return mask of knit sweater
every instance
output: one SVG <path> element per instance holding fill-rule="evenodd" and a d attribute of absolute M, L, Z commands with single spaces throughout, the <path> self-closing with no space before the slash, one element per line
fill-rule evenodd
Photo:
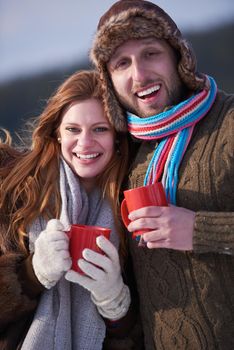
<path fill-rule="evenodd" d="M 131 254 L 140 297 L 141 316 L 144 329 L 146 350 L 160 349 L 173 350 L 178 349 L 199 350 L 216 349 L 225 350 L 234 349 L 234 201 L 233 197 L 234 169 L 234 96 L 219 92 L 212 108 L 205 118 L 198 123 L 194 130 L 192 138 L 182 161 L 179 172 L 179 180 L 177 192 L 177 205 L 196 211 L 193 239 L 193 251 L 185 252 L 168 249 L 151 249 L 139 247 L 136 241 L 132 240 L 129 234 L 129 241 Z M 142 186 L 147 167 L 157 145 L 155 142 L 144 141 L 141 145 L 131 170 L 129 178 L 129 188 Z"/>

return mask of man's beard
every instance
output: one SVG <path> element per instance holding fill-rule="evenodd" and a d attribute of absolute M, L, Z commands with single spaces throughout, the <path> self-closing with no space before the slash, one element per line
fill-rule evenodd
<path fill-rule="evenodd" d="M 170 90 L 167 90 L 168 96 L 167 100 L 164 106 L 160 108 L 155 107 L 155 109 L 152 105 L 152 112 L 146 115 L 137 104 L 132 101 L 131 100 L 131 104 L 128 99 L 120 95 L 119 95 L 117 91 L 116 92 L 117 97 L 122 107 L 127 111 L 133 114 L 142 118 L 150 117 L 151 116 L 156 115 L 162 112 L 167 108 L 171 107 L 177 104 L 186 99 L 186 95 L 188 94 L 188 90 L 179 78 L 180 77 L 174 77 Z"/>

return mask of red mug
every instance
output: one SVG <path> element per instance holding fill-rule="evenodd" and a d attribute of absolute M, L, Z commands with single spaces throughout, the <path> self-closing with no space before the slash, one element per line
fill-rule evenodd
<path fill-rule="evenodd" d="M 139 209 L 143 207 L 154 206 L 168 206 L 166 197 L 165 192 L 163 186 L 161 182 L 156 183 L 140 187 L 138 187 L 124 191 L 124 198 L 121 204 L 121 215 L 126 228 L 131 222 L 128 217 L 129 213 L 135 210 Z M 133 233 L 133 238 L 141 235 L 150 230 L 140 230 Z"/>
<path fill-rule="evenodd" d="M 110 239 L 110 234 L 111 230 L 107 228 L 96 226 L 81 225 L 77 225 L 73 224 L 70 228 L 70 230 L 66 232 L 69 238 L 69 249 L 72 260 L 72 269 L 79 273 L 84 274 L 84 273 L 79 267 L 77 263 L 80 258 L 82 258 L 82 252 L 86 247 L 99 253 L 104 254 L 104 252 L 97 246 L 96 242 L 96 238 L 101 235 L 105 236 L 108 239 Z"/>

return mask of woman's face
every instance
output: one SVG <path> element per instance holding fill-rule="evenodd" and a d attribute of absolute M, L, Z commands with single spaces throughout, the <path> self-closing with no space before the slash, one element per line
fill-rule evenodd
<path fill-rule="evenodd" d="M 59 129 L 59 133 L 61 140 L 61 152 L 63 157 L 73 170 L 80 178 L 82 183 L 87 190 L 91 189 L 94 186 L 97 175 L 101 174 L 104 169 L 110 161 L 114 152 L 114 143 L 115 139 L 114 135 L 114 131 L 104 114 L 102 103 L 97 99 L 91 98 L 86 100 L 73 103 L 66 111 L 62 119 Z"/>

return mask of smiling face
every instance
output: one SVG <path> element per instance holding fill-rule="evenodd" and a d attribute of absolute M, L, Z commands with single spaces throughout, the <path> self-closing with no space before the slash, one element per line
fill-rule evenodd
<path fill-rule="evenodd" d="M 95 184 L 96 177 L 101 173 L 110 161 L 114 152 L 114 143 L 115 139 L 113 130 L 104 114 L 102 103 L 98 99 L 92 98 L 86 100 L 73 103 L 66 111 L 63 116 L 59 129 L 59 133 L 61 140 L 61 152 L 63 157 L 73 170 L 80 178 L 82 183 L 87 190 L 91 189 Z"/>
<path fill-rule="evenodd" d="M 118 97 L 124 108 L 141 117 L 147 117 L 162 112 L 166 106 L 170 106 L 180 101 L 182 97 L 183 87 L 177 71 L 177 59 L 174 51 L 171 47 L 165 40 L 161 40 L 154 38 L 149 38 L 145 39 L 139 39 L 129 40 L 117 48 L 117 49 L 107 65 L 108 70 Z"/>

